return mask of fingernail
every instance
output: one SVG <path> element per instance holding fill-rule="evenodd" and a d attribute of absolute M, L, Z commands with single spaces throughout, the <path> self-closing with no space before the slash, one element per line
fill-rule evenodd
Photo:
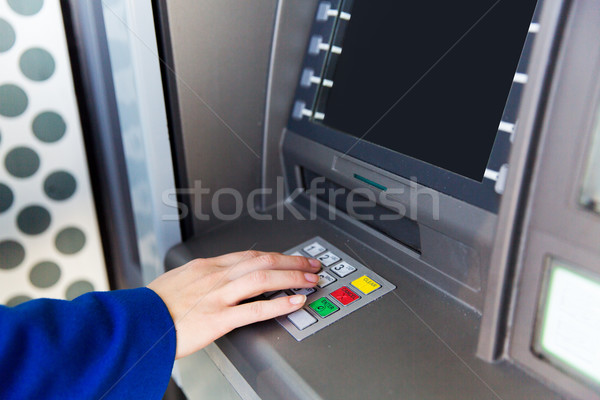
<path fill-rule="evenodd" d="M 315 274 L 307 273 L 305 273 L 305 278 L 307 281 L 315 283 L 318 282 L 319 278 L 319 276 Z"/>
<path fill-rule="evenodd" d="M 308 259 L 311 266 L 315 268 L 320 268 L 321 266 L 321 262 L 315 259 L 309 258 L 311 259 Z"/>
<path fill-rule="evenodd" d="M 291 296 L 289 301 L 291 302 L 289 303 L 296 305 L 305 303 L 306 299 L 306 296 L 304 295 L 294 295 L 296 296 Z"/>

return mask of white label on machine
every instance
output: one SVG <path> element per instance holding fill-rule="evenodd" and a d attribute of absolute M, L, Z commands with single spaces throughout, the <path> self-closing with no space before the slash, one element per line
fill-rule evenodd
<path fill-rule="evenodd" d="M 576 272 L 557 263 L 551 271 L 548 286 L 540 335 L 540 341 L 541 351 L 548 356 L 600 384 L 600 342 L 598 338 L 600 330 L 600 282 Z"/>

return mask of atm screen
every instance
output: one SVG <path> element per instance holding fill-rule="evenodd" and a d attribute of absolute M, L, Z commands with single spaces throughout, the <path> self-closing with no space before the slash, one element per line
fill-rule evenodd
<path fill-rule="evenodd" d="M 426 162 L 479 182 L 483 179 L 536 4 L 536 0 L 383 1 L 355 0 L 343 40 L 343 49 L 332 74 L 334 83 L 324 99 L 324 125 L 369 142 Z"/>

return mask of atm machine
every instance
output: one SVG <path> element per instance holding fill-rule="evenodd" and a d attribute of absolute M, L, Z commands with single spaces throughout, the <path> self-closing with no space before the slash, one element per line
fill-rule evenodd
<path fill-rule="evenodd" d="M 234 0 L 154 1 L 154 8 L 177 190 L 163 198 L 180 216 L 182 239 L 166 256 L 165 269 L 173 269 L 195 258 L 252 249 L 315 257 L 323 263 L 320 282 L 300 312 L 232 331 L 207 351 L 243 399 L 600 399 L 600 349 L 596 335 L 600 325 L 600 112 L 600 6 L 593 0 L 506 0 L 413 2 L 352 0 L 278 0 L 243 2 Z M 292 289 L 260 296 L 265 299 L 300 290 Z"/>
<path fill-rule="evenodd" d="M 286 399 L 520 399 L 600 399 L 600 353 L 596 334 L 600 321 L 600 221 L 597 214 L 598 128 L 600 7 L 593 1 L 527 1 L 419 2 L 330 0 L 263 2 L 259 5 L 225 1 L 186 5 L 159 3 L 165 56 L 176 74 L 166 74 L 169 101 L 178 116 L 172 118 L 179 184 L 193 187 L 194 182 L 214 191 L 231 186 L 246 195 L 260 188 L 258 206 L 240 213 L 232 196 L 219 196 L 219 213 L 233 218 L 217 220 L 210 198 L 197 192 L 181 197 L 179 206 L 213 218 L 186 217 L 183 222 L 184 241 L 169 252 L 165 266 L 172 269 L 192 259 L 252 248 L 315 257 L 323 262 L 322 278 L 302 312 L 239 329 L 218 340 L 210 354 L 243 398 Z M 206 106 L 190 100 L 190 78 Z"/>

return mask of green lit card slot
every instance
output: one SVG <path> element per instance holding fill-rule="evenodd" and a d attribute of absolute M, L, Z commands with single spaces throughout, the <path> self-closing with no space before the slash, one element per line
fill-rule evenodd
<path fill-rule="evenodd" d="M 388 188 L 380 184 L 362 176 L 355 173 L 353 177 L 376 188 L 383 191 L 387 191 Z"/>

